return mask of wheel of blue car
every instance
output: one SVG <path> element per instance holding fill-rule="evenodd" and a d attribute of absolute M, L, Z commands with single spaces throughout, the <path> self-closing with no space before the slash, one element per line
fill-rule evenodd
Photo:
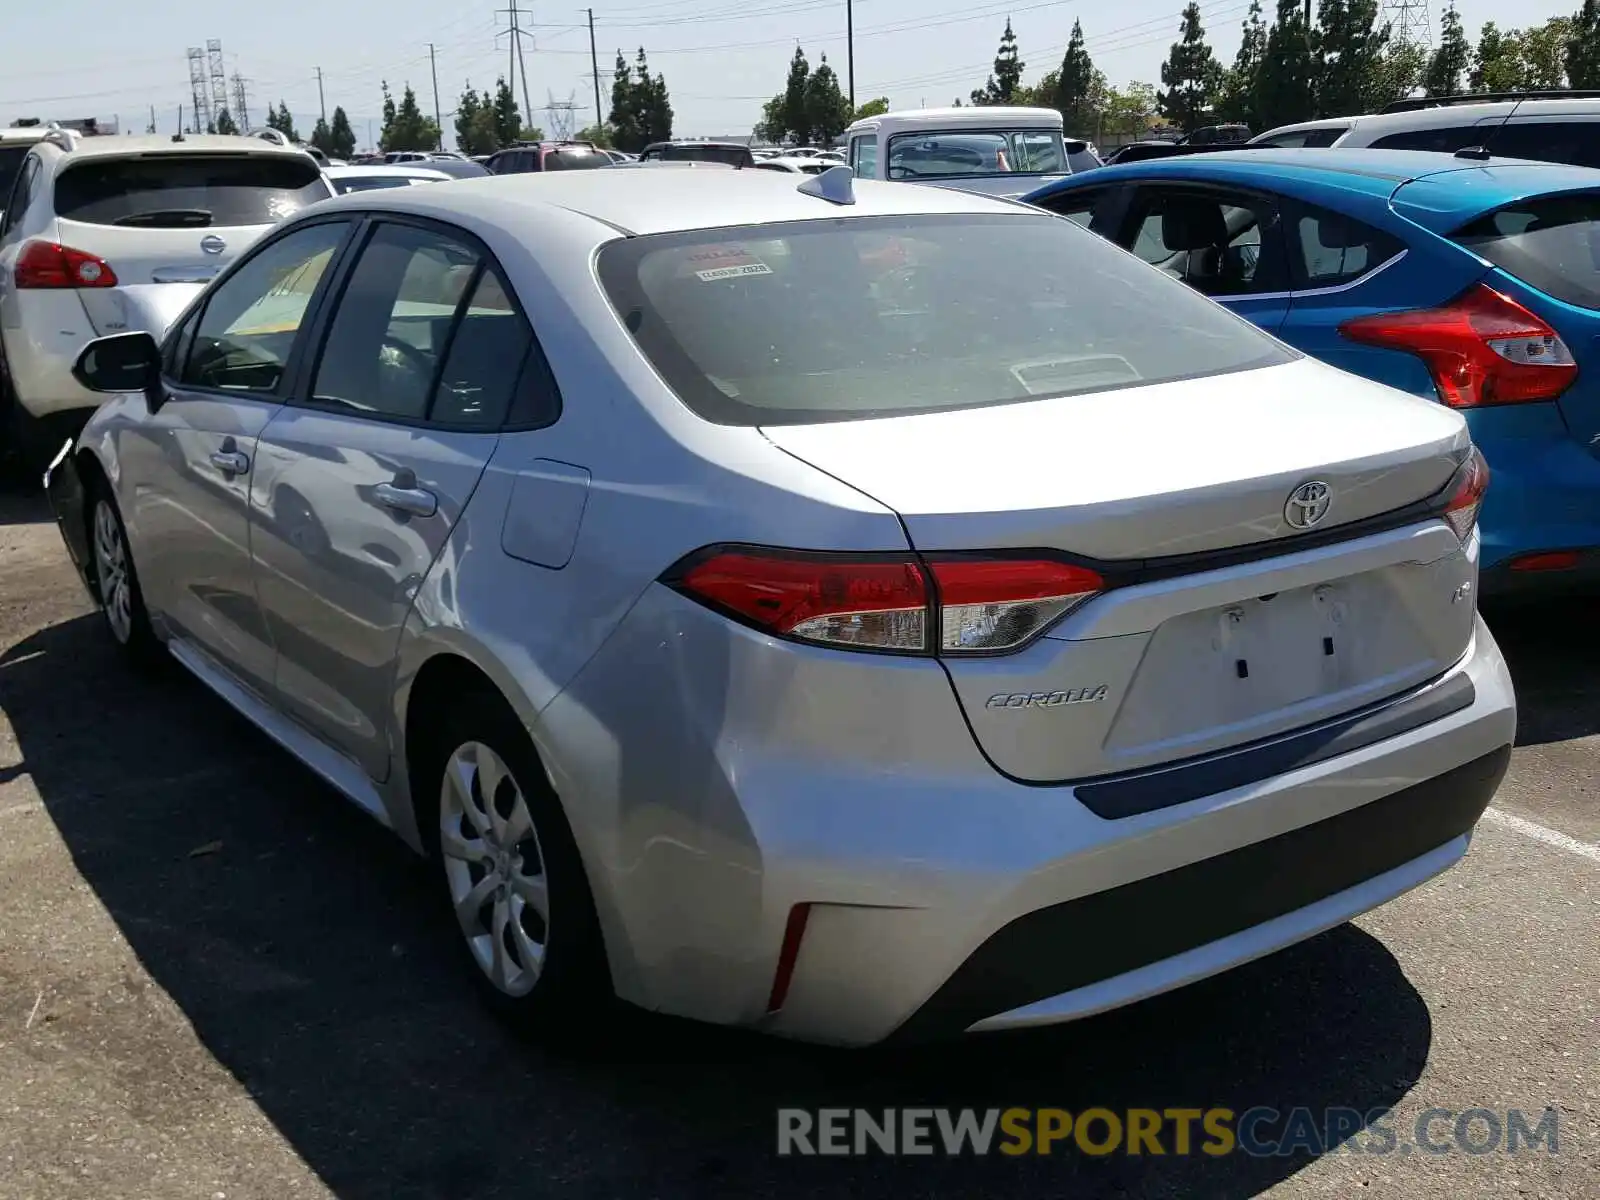
<path fill-rule="evenodd" d="M 437 854 L 449 911 L 478 987 L 492 1009 L 536 1028 L 590 1018 L 610 992 L 598 920 L 579 854 L 558 800 L 550 788 L 526 730 L 498 697 L 466 696 L 443 718 L 426 775 L 433 780 L 436 819 L 429 833 Z"/>
<path fill-rule="evenodd" d="M 113 499 L 102 487 L 93 494 L 90 521 L 90 543 L 96 588 L 107 627 L 113 639 L 132 660 L 144 665 L 155 658 L 159 646 L 150 625 L 124 524 Z"/>

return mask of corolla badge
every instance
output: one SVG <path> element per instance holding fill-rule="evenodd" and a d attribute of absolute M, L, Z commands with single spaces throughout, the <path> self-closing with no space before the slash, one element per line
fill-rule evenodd
<path fill-rule="evenodd" d="M 1289 495 L 1284 508 L 1284 520 L 1294 529 L 1309 529 L 1321 522 L 1331 508 L 1332 492 L 1328 484 L 1322 481 L 1310 481 L 1299 486 Z"/>
<path fill-rule="evenodd" d="M 200 247 L 203 252 L 210 255 L 218 255 L 224 252 L 226 248 L 226 242 L 219 236 L 212 234 L 203 238 L 200 243 Z"/>
<path fill-rule="evenodd" d="M 1106 698 L 1109 685 L 1101 684 L 1087 687 L 1023 693 L 1003 693 L 990 696 L 986 702 L 986 709 L 996 709 L 1051 708 L 1071 704 L 1093 703 Z"/>

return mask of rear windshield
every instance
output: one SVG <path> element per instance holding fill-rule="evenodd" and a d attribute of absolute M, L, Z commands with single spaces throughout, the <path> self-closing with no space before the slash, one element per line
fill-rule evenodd
<path fill-rule="evenodd" d="M 22 144 L 0 145 L 0 210 L 4 209 L 22 164 L 31 146 Z"/>
<path fill-rule="evenodd" d="M 607 244 L 598 260 L 601 281 L 628 330 L 670 386 L 700 417 L 733 426 L 814 423 L 973 407 L 1176 380 L 1282 363 L 1294 354 L 1224 309 L 1072 223 L 1042 214 L 938 215 L 817 220 L 628 238 Z"/>
<path fill-rule="evenodd" d="M 1103 164 L 1099 158 L 1082 143 L 1076 142 L 1066 142 L 1068 167 L 1072 173 L 1079 173 L 1097 168 Z"/>
<path fill-rule="evenodd" d="M 609 157 L 595 150 L 580 147 L 564 148 L 547 150 L 543 158 L 542 167 L 544 171 L 587 169 L 609 167 L 613 165 Z"/>
<path fill-rule="evenodd" d="M 911 180 L 981 175 L 1029 174 L 1065 174 L 1071 170 L 1061 133 L 1044 128 L 1013 131 L 936 132 L 900 135 L 890 138 L 888 149 L 888 179 Z"/>
<path fill-rule="evenodd" d="M 342 194 L 372 190 L 406 187 L 411 185 L 411 179 L 405 176 L 387 175 L 385 176 L 365 176 L 334 178 L 333 184 L 337 192 Z"/>
<path fill-rule="evenodd" d="M 1600 309 L 1600 194 L 1583 193 L 1541 198 L 1516 204 L 1478 219 L 1455 234 L 1455 240 L 1527 284 L 1561 301 L 1591 309 Z"/>
<path fill-rule="evenodd" d="M 1348 129 L 1348 125 L 1339 127 L 1323 127 L 1297 130 L 1255 139 L 1249 144 L 1279 148 L 1330 148 Z"/>
<path fill-rule="evenodd" d="M 90 158 L 67 168 L 55 181 L 55 212 L 62 218 L 94 224 L 179 228 L 270 224 L 332 194 L 315 161 L 305 155 L 162 155 L 128 158 Z"/>
<path fill-rule="evenodd" d="M 755 158 L 747 148 L 739 146 L 711 145 L 670 145 L 663 147 L 656 147 L 643 157 L 654 160 L 675 161 L 700 161 L 720 163 L 731 166 L 747 166 L 753 164 Z"/>

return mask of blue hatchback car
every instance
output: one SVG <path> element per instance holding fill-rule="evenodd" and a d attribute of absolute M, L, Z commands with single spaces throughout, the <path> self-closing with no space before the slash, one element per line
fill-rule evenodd
<path fill-rule="evenodd" d="M 1600 581 L 1600 171 L 1527 161 L 1386 150 L 1260 149 L 1151 161 L 1087 172 L 1041 188 L 1025 201 L 1077 221 L 1207 294 L 1293 346 L 1340 368 L 1459 408 L 1492 469 L 1492 483 L 1481 520 L 1483 589 L 1492 594 Z"/>

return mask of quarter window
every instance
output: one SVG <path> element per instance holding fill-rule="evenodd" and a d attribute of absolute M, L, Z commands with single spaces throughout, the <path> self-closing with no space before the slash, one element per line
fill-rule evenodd
<path fill-rule="evenodd" d="M 1294 250 L 1305 286 L 1311 288 L 1338 286 L 1354 281 L 1400 253 L 1405 248 L 1401 242 L 1388 234 L 1346 216 L 1323 210 L 1310 210 L 1301 213 L 1295 220 Z"/>
<path fill-rule="evenodd" d="M 853 138 L 851 145 L 851 159 L 856 177 L 866 179 L 876 179 L 877 142 L 876 135 Z"/>
<path fill-rule="evenodd" d="M 1481 143 L 1487 131 L 1484 127 L 1473 125 L 1459 125 L 1405 131 L 1385 136 L 1371 143 L 1371 148 L 1409 150 L 1452 153 L 1468 146 Z"/>
<path fill-rule="evenodd" d="M 312 297 L 348 229 L 347 222 L 335 221 L 301 227 L 265 246 L 218 286 L 202 312 L 191 352 L 182 370 L 181 382 L 189 386 L 255 393 L 272 393 L 277 390 Z"/>
<path fill-rule="evenodd" d="M 1487 140 L 1496 155 L 1590 167 L 1600 166 L 1600 126 L 1590 121 L 1514 122 L 1501 129 L 1480 129 L 1479 136 Z"/>

